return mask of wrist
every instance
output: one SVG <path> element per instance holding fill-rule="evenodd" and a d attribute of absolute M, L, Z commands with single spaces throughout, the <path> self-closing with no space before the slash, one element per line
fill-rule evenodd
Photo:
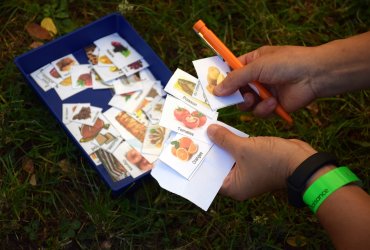
<path fill-rule="evenodd" d="M 315 181 L 316 180 L 325 174 L 336 168 L 336 166 L 332 164 L 329 164 L 322 167 L 313 173 L 311 177 L 307 180 L 306 185 L 305 192 Z"/>

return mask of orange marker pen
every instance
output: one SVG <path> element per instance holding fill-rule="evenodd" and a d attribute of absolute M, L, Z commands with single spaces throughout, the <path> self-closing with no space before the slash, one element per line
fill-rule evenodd
<path fill-rule="evenodd" d="M 233 69 L 238 69 L 244 66 L 228 48 L 224 44 L 212 31 L 208 29 L 203 21 L 199 20 L 194 24 L 193 28 L 197 33 L 210 47 L 212 49 L 224 59 L 229 65 Z M 273 95 L 263 86 L 257 81 L 253 81 L 252 83 L 249 83 L 249 86 L 263 99 L 267 99 Z M 275 110 L 276 115 L 277 114 L 286 121 L 290 124 L 292 124 L 293 120 L 290 115 L 286 112 L 280 104 L 278 104 Z"/>

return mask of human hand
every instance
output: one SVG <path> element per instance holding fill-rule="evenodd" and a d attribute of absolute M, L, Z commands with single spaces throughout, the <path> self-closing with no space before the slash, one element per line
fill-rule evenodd
<path fill-rule="evenodd" d="M 291 112 L 307 105 L 317 97 L 314 86 L 312 83 L 315 75 L 316 65 L 313 54 L 318 50 L 314 47 L 286 46 L 265 46 L 239 57 L 242 64 L 247 66 L 229 73 L 223 82 L 214 89 L 214 94 L 220 96 L 230 95 L 240 88 L 244 98 L 244 103 L 240 104 L 239 108 L 243 110 L 248 110 L 252 108 L 254 113 L 259 116 L 265 117 L 273 113 L 277 105 L 277 101 L 283 106 L 286 111 Z M 255 80 L 262 82 L 266 88 L 270 90 L 274 96 L 257 103 L 258 96 L 249 88 L 248 84 Z"/>
<path fill-rule="evenodd" d="M 220 191 L 223 194 L 238 200 L 242 200 L 256 196 L 266 192 L 274 191 L 286 187 L 286 180 L 303 161 L 316 152 L 312 147 L 303 141 L 292 139 L 289 140 L 276 137 L 257 137 L 243 138 L 234 134 L 222 126 L 216 125 L 210 125 L 207 130 L 209 138 L 216 144 L 228 151 L 234 158 L 236 162 L 233 168 L 225 179 Z"/>

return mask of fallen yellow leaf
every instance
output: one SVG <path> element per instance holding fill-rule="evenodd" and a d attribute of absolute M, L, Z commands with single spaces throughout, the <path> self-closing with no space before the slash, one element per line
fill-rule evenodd
<path fill-rule="evenodd" d="M 57 33 L 57 29 L 53 21 L 50 17 L 45 17 L 41 22 L 41 27 L 42 27 L 51 33 L 52 36 L 55 36 Z"/>

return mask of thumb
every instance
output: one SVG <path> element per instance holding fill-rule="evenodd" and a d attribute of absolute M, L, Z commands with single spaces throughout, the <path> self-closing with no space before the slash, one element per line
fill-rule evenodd
<path fill-rule="evenodd" d="M 238 147 L 241 143 L 239 141 L 241 138 L 222 126 L 214 124 L 211 124 L 207 129 L 207 133 L 212 142 L 223 148 L 233 155 L 237 152 Z"/>

